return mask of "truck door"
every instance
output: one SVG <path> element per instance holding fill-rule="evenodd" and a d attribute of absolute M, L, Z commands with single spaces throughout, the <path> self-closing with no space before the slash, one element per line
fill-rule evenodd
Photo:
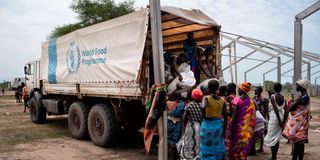
<path fill-rule="evenodd" d="M 40 68 L 40 63 L 39 61 L 36 61 L 28 63 L 25 67 L 26 83 L 28 92 L 31 93 L 29 92 L 35 88 L 40 88 L 39 82 L 40 74 L 39 70 Z"/>

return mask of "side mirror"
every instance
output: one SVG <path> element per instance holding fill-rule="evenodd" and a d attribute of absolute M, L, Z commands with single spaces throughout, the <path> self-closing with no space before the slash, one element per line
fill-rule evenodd
<path fill-rule="evenodd" d="M 24 72 L 26 76 L 28 73 L 28 67 L 26 66 L 24 66 Z"/>

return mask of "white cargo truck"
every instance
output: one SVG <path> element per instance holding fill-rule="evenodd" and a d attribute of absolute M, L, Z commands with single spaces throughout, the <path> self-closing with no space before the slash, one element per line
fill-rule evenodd
<path fill-rule="evenodd" d="M 77 30 L 61 37 L 49 41 L 42 44 L 42 54 L 40 59 L 26 64 L 25 69 L 27 80 L 27 86 L 30 96 L 30 115 L 33 123 L 45 123 L 47 115 L 55 115 L 68 114 L 68 128 L 74 138 L 82 139 L 89 136 L 96 145 L 109 147 L 116 142 L 119 129 L 123 129 L 131 133 L 135 133 L 144 125 L 146 114 L 144 103 L 148 89 L 153 83 L 153 72 L 152 51 L 152 37 L 150 25 L 149 8 L 141 10 L 107 21 Z M 189 10 L 172 7 L 162 7 L 161 11 L 163 42 L 164 51 L 178 54 L 183 52 L 183 43 L 189 32 L 193 32 L 197 45 L 204 48 L 210 47 L 215 49 L 209 57 L 215 75 L 221 75 L 219 47 L 220 43 L 220 26 L 214 21 L 199 10 Z"/>

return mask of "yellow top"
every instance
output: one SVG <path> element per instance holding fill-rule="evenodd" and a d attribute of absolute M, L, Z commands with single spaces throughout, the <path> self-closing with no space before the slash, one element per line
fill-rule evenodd
<path fill-rule="evenodd" d="M 208 101 L 205 107 L 206 115 L 207 118 L 220 118 L 223 110 L 224 101 L 221 97 L 219 100 L 214 99 L 212 96 L 207 96 L 207 99 Z"/>

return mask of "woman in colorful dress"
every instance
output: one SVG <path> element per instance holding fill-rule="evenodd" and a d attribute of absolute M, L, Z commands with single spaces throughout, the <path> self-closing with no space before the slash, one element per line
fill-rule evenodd
<path fill-rule="evenodd" d="M 303 144 L 308 143 L 308 139 L 309 121 L 311 117 L 310 114 L 310 98 L 307 93 L 307 91 L 309 87 L 309 82 L 306 80 L 300 80 L 296 82 L 296 90 L 302 94 L 295 100 L 293 102 L 291 106 L 289 106 L 289 116 L 283 134 L 286 138 L 290 140 L 290 142 L 294 144 L 293 156 L 292 160 L 303 160 L 305 145 Z"/>
<path fill-rule="evenodd" d="M 272 160 L 276 160 L 277 154 L 279 147 L 279 141 L 282 135 L 282 130 L 284 123 L 285 125 L 284 113 L 284 109 L 286 106 L 286 102 L 284 96 L 280 93 L 282 89 L 282 85 L 279 83 L 275 83 L 274 85 L 274 89 L 275 93 L 270 97 L 271 105 L 270 119 L 268 122 L 268 131 L 264 141 L 264 144 L 269 147 L 271 147 L 272 156 Z"/>
<path fill-rule="evenodd" d="M 225 139 L 226 146 L 226 150 L 227 154 L 229 154 L 230 138 L 231 138 L 230 135 L 231 124 L 231 119 L 233 114 L 233 110 L 234 106 L 232 104 L 233 99 L 236 97 L 236 84 L 232 83 L 229 83 L 227 86 L 227 90 L 226 88 L 227 95 L 225 100 L 227 113 L 227 125 Z"/>
<path fill-rule="evenodd" d="M 177 149 L 181 160 L 194 160 L 199 159 L 200 145 L 200 126 L 202 117 L 201 108 L 201 103 L 203 96 L 203 92 L 199 89 L 194 89 L 191 94 L 192 101 L 187 104 L 183 117 L 183 125 L 184 123 L 183 131 L 183 135 L 179 142 L 177 144 Z"/>
<path fill-rule="evenodd" d="M 240 97 L 235 97 L 232 102 L 233 105 L 235 105 L 233 116 L 232 115 L 231 135 L 229 152 L 230 160 L 244 160 L 246 159 L 248 155 L 253 142 L 253 132 L 255 124 L 255 104 L 250 98 L 247 93 L 250 92 L 251 88 L 251 83 L 247 82 L 243 82 L 239 87 L 239 88 L 238 92 Z"/>
<path fill-rule="evenodd" d="M 169 100 L 171 101 L 167 101 L 168 121 L 168 127 L 167 131 L 168 137 L 167 135 L 168 143 L 168 152 L 170 152 L 170 156 L 169 159 L 173 159 L 175 160 L 178 158 L 178 154 L 176 146 L 177 143 L 180 139 L 182 135 L 182 125 L 183 127 L 182 120 L 185 106 L 185 102 L 181 99 L 183 98 L 180 93 L 177 95 L 169 95 Z"/>
<path fill-rule="evenodd" d="M 201 125 L 200 136 L 200 160 L 224 160 L 225 155 L 225 151 L 224 132 L 226 128 L 226 123 L 222 127 L 222 120 L 221 118 L 223 115 L 225 123 L 227 120 L 225 101 L 216 94 L 219 87 L 219 82 L 215 80 L 211 80 L 208 84 L 208 88 L 211 94 L 203 98 L 202 105 L 202 111 L 203 117 Z"/>

